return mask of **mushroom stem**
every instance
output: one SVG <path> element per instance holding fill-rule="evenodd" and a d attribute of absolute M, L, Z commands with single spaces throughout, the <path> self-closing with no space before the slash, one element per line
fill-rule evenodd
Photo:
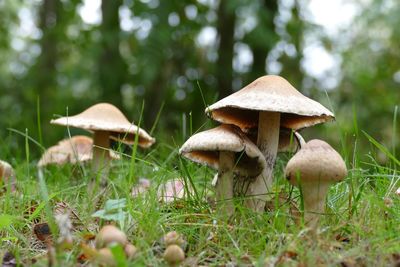
<path fill-rule="evenodd" d="M 93 163 L 92 167 L 94 172 L 96 173 L 101 170 L 101 177 L 103 177 L 107 175 L 108 171 L 108 164 L 110 160 L 109 152 L 110 142 L 110 133 L 107 131 L 96 131 L 94 132 L 93 141 Z"/>
<path fill-rule="evenodd" d="M 252 182 L 251 182 L 245 196 L 252 197 L 245 200 L 245 205 L 255 211 L 259 212 L 263 212 L 267 198 L 267 193 L 272 184 L 273 174 L 273 170 L 277 153 L 279 140 L 280 120 L 280 112 L 275 112 L 259 111 L 259 117 L 258 130 L 257 145 L 264 156 L 266 161 L 266 167 L 262 173 Z"/>
<path fill-rule="evenodd" d="M 303 197 L 304 205 L 304 221 L 306 225 L 312 228 L 316 228 L 321 214 L 325 213 L 325 205 L 327 193 L 329 189 L 329 183 L 324 183 L 320 182 L 320 183 L 314 181 L 312 182 L 302 183 L 301 188 Z"/>
<path fill-rule="evenodd" d="M 219 156 L 219 167 L 218 178 L 216 184 L 216 190 L 217 204 L 222 213 L 222 214 L 230 216 L 234 213 L 234 206 L 232 201 L 233 199 L 233 170 L 235 162 L 234 152 L 220 151 Z"/>
<path fill-rule="evenodd" d="M 300 148 L 304 147 L 305 143 L 306 144 L 305 140 L 302 136 L 301 134 L 296 131 L 295 134 L 294 132 L 296 138 L 297 138 L 299 145 Z"/>

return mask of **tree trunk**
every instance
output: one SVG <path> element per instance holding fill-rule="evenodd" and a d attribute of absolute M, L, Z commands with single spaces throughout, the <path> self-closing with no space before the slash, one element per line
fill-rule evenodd
<path fill-rule="evenodd" d="M 271 0 L 264 0 L 258 14 L 259 23 L 254 30 L 250 33 L 247 39 L 249 39 L 248 44 L 252 50 L 253 56 L 253 62 L 251 70 L 248 74 L 247 84 L 262 76 L 266 74 L 266 60 L 269 53 L 273 48 L 276 44 L 279 39 L 279 37 L 275 29 L 274 19 L 278 11 L 278 6 L 277 1 Z M 264 38 L 260 38 L 259 34 L 270 37 L 268 39 Z"/>
<path fill-rule="evenodd" d="M 27 78 L 33 89 L 31 94 L 23 92 L 23 96 L 27 102 L 26 105 L 29 106 L 33 116 L 36 114 L 36 101 L 39 96 L 40 104 L 41 122 L 48 122 L 54 112 L 54 106 L 57 102 L 57 73 L 56 66 L 59 59 L 59 55 L 57 48 L 59 42 L 60 28 L 60 14 L 62 11 L 62 3 L 57 0 L 43 0 L 42 4 L 39 10 L 39 17 L 38 26 L 42 33 L 42 37 L 39 43 L 41 49 L 41 53 L 38 58 L 35 64 L 31 69 Z M 50 132 L 50 125 L 46 123 L 42 125 L 42 132 Z"/>
<path fill-rule="evenodd" d="M 228 8 L 229 1 L 221 1 L 218 10 L 218 18 L 217 29 L 219 37 L 218 57 L 216 74 L 217 78 L 217 84 L 219 92 L 219 98 L 222 98 L 232 93 L 233 68 L 232 67 L 233 56 L 234 36 L 235 24 L 236 18 L 234 10 Z"/>
<path fill-rule="evenodd" d="M 98 80 L 101 91 L 101 101 L 110 102 L 122 109 L 122 104 L 121 87 L 124 83 L 126 79 L 127 71 L 126 63 L 124 61 L 119 51 L 120 41 L 119 9 L 122 3 L 122 0 L 103 0 L 101 5 L 102 17 L 102 22 L 100 27 L 101 35 L 101 43 L 100 45 L 101 49 L 98 67 Z"/>

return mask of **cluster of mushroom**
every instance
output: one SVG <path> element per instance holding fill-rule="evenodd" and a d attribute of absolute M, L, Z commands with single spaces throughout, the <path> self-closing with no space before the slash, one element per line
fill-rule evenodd
<path fill-rule="evenodd" d="M 110 149 L 110 139 L 131 145 L 135 143 L 135 138 L 138 138 L 138 146 L 145 148 L 149 147 L 156 141 L 147 132 L 129 121 L 118 108 L 108 103 L 99 103 L 74 116 L 68 116 L 59 118 L 51 121 L 52 124 L 63 125 L 63 126 L 81 128 L 93 133 L 93 139 L 85 136 L 75 136 L 61 141 L 56 145 L 46 150 L 39 162 L 37 166 L 42 167 L 51 164 L 61 165 L 67 163 L 76 163 L 91 160 L 94 172 L 99 172 L 104 176 L 108 171 L 108 167 L 110 159 L 120 159 L 119 155 Z"/>
<path fill-rule="evenodd" d="M 175 231 L 174 231 L 167 233 L 163 238 L 164 244 L 166 247 L 163 256 L 164 260 L 171 266 L 176 266 L 180 263 L 185 259 L 185 254 L 182 248 L 185 242 L 181 235 Z"/>
<path fill-rule="evenodd" d="M 205 112 L 212 119 L 223 124 L 216 128 L 195 134 L 187 140 L 180 150 L 180 154 L 195 162 L 202 163 L 218 170 L 218 177 L 216 185 L 217 201 L 222 203 L 221 207 L 225 213 L 232 214 L 234 210 L 232 199 L 236 196 L 238 191 L 233 182 L 234 177 L 239 177 L 247 183 L 241 184 L 239 189 L 245 192 L 245 206 L 257 212 L 263 212 L 268 193 L 271 188 L 273 176 L 273 170 L 277 152 L 290 150 L 295 151 L 306 143 L 296 131 L 306 127 L 333 120 L 335 115 L 319 103 L 304 96 L 286 80 L 279 76 L 267 75 L 257 79 L 242 89 L 226 97 L 206 108 Z M 293 173 L 289 169 L 288 176 Z M 304 149 L 308 149 L 306 144 Z"/>
<path fill-rule="evenodd" d="M 112 266 L 116 265 L 116 261 L 110 248 L 111 246 L 119 245 L 123 248 L 125 255 L 127 259 L 133 259 L 137 253 L 137 248 L 133 244 L 129 243 L 127 238 L 124 232 L 123 232 L 115 226 L 111 225 L 106 225 L 100 230 L 95 239 L 95 243 L 96 249 L 95 258 L 106 266 Z"/>

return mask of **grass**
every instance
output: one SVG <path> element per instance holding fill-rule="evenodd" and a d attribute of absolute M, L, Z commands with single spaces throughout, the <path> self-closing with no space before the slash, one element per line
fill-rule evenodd
<path fill-rule="evenodd" d="M 101 226 L 108 222 L 90 215 L 104 207 L 106 201 L 112 199 L 126 199 L 126 217 L 119 225 L 139 251 L 138 256 L 131 262 L 120 260 L 119 266 L 166 266 L 159 248 L 160 238 L 167 232 L 175 230 L 182 234 L 187 242 L 186 263 L 189 267 L 195 264 L 215 266 L 228 263 L 245 266 L 387 266 L 394 263 L 400 252 L 400 197 L 393 192 L 400 186 L 399 162 L 395 155 L 366 133 L 365 137 L 371 144 L 371 151 L 379 151 L 388 157 L 387 165 L 379 165 L 373 152 L 366 158 L 358 154 L 357 149 L 342 148 L 353 156 L 346 155 L 349 174 L 345 181 L 331 187 L 328 198 L 326 214 L 322 215 L 318 233 L 312 233 L 303 226 L 296 224 L 290 210 L 293 202 L 300 207 L 300 192 L 285 181 L 282 171 L 290 155 L 281 155 L 276 164 L 273 197 L 268 210 L 262 214 L 255 214 L 239 206 L 235 218 L 228 222 L 223 215 L 214 212 L 213 204 L 208 201 L 215 196 L 211 183 L 214 172 L 178 157 L 178 145 L 166 140 L 159 140 L 153 148 L 146 150 L 135 149 L 119 161 L 114 161 L 106 188 L 102 189 L 87 165 L 78 166 L 50 167 L 43 170 L 43 181 L 39 175 L 36 166 L 38 159 L 32 157 L 30 150 L 33 143 L 26 134 L 25 153 L 15 157 L 2 158 L 11 162 L 17 173 L 18 189 L 15 194 L 7 190 L 0 196 L 0 256 L 7 251 L 13 252 L 19 262 L 34 266 L 48 266 L 48 260 L 45 251 L 38 246 L 33 231 L 33 226 L 39 222 L 49 222 L 56 241 L 58 231 L 51 214 L 56 203 L 63 202 L 74 209 L 79 218 L 74 235 L 74 246 L 69 250 L 57 250 L 57 266 L 75 266 L 82 251 L 79 244 L 86 241 L 88 233 L 96 234 Z M 159 203 L 156 195 L 158 186 L 169 180 L 181 176 L 187 186 L 195 186 L 196 192 L 172 204 Z M 148 193 L 138 198 L 131 198 L 131 188 L 140 176 L 152 180 L 152 185 Z"/>

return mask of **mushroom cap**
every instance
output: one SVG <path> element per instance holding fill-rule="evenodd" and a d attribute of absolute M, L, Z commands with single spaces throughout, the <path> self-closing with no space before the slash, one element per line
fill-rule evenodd
<path fill-rule="evenodd" d="M 168 246 L 164 252 L 163 257 L 165 261 L 172 265 L 179 263 L 185 259 L 185 255 L 184 252 L 180 246 L 173 244 Z"/>
<path fill-rule="evenodd" d="M 238 125 L 244 131 L 258 126 L 258 111 L 281 112 L 281 125 L 282 127 L 296 130 L 335 119 L 333 113 L 317 102 L 303 95 L 285 79 L 279 76 L 273 75 L 266 75 L 257 79 L 242 89 L 224 98 L 205 109 L 205 111 L 209 117 L 221 123 Z"/>
<path fill-rule="evenodd" d="M 126 236 L 124 232 L 123 232 L 115 226 L 111 225 L 106 225 L 100 230 L 95 239 L 96 247 L 99 248 L 107 247 L 107 246 L 112 244 L 115 243 L 125 246 L 126 245 L 128 241 Z"/>
<path fill-rule="evenodd" d="M 305 144 L 288 162 L 285 171 L 285 175 L 291 184 L 297 186 L 297 177 L 302 182 L 316 182 L 333 183 L 342 181 L 347 174 L 347 171 L 345 163 L 339 153 L 334 150 L 329 144 L 321 140 L 313 139 Z"/>
<path fill-rule="evenodd" d="M 259 175 L 266 166 L 266 162 L 262 153 L 252 141 L 237 127 L 233 125 L 221 125 L 215 128 L 198 133 L 190 137 L 183 145 L 179 151 L 180 154 L 195 162 L 206 165 L 217 170 L 219 169 L 219 151 L 235 152 L 235 165 L 234 172 L 240 175 L 252 176 L 253 177 Z"/>
<path fill-rule="evenodd" d="M 2 178 L 8 179 L 9 177 L 13 177 L 15 175 L 12 166 L 7 162 L 0 160 L 0 183 L 2 180 Z"/>
<path fill-rule="evenodd" d="M 147 132 L 129 121 L 118 108 L 108 103 L 99 103 L 74 116 L 61 117 L 52 121 L 49 123 L 66 126 L 70 126 L 87 130 L 91 132 L 96 131 L 106 131 L 110 132 L 110 138 L 127 144 L 133 144 L 137 133 L 139 134 L 138 145 L 145 148 L 150 147 L 156 140 L 147 133 Z"/>
<path fill-rule="evenodd" d="M 4 184 L 10 182 L 11 186 L 11 190 L 14 191 L 15 189 L 16 181 L 16 177 L 15 172 L 11 165 L 7 162 L 0 160 L 0 185 L 4 183 Z"/>
<path fill-rule="evenodd" d="M 126 255 L 128 259 L 133 259 L 137 253 L 138 249 L 132 244 L 131 243 L 127 243 L 124 248 L 125 255 Z"/>
<path fill-rule="evenodd" d="M 79 135 L 69 138 L 65 139 L 58 142 L 58 144 L 47 149 L 42 156 L 38 163 L 39 167 L 45 166 L 50 164 L 63 165 L 67 163 L 76 164 L 76 163 L 91 160 L 93 156 L 92 150 L 93 144 L 92 138 L 86 136 Z M 114 159 L 120 159 L 119 155 L 112 151 L 110 151 L 110 157 Z"/>
<path fill-rule="evenodd" d="M 110 248 L 102 248 L 97 251 L 97 261 L 103 265 L 106 266 L 114 266 L 116 265 L 116 261 L 112 252 Z"/>

